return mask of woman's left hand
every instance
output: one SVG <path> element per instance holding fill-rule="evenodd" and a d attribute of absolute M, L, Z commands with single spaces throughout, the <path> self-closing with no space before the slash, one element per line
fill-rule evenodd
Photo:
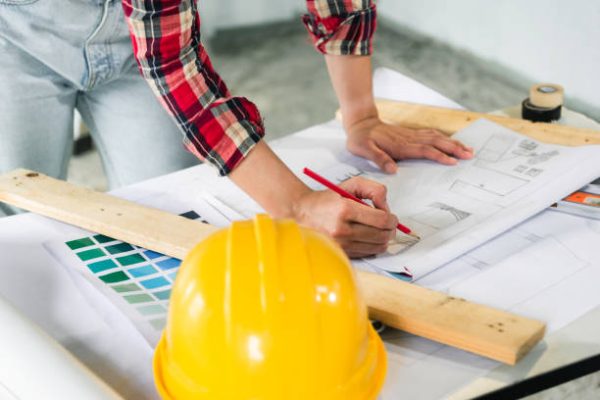
<path fill-rule="evenodd" d="M 384 123 L 377 117 L 369 117 L 345 127 L 347 134 L 347 149 L 354 154 L 372 160 L 379 168 L 388 173 L 395 173 L 397 169 L 396 161 L 406 159 L 429 159 L 447 165 L 456 165 L 458 159 L 470 159 L 473 155 L 473 149 L 449 137 L 436 129 L 413 129 Z"/>

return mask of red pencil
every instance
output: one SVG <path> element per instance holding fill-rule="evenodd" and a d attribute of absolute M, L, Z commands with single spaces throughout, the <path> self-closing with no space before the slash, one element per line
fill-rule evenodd
<path fill-rule="evenodd" d="M 326 187 L 342 196 L 342 197 L 350 199 L 364 205 L 369 206 L 369 204 L 349 193 L 325 178 L 310 169 L 305 167 L 303 170 L 303 173 Z M 397 229 L 406 234 L 420 240 L 420 237 L 412 232 L 409 228 L 405 226 L 398 222 Z"/>

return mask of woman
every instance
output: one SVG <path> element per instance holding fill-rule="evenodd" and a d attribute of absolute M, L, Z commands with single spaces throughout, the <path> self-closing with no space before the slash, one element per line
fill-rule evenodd
<path fill-rule="evenodd" d="M 385 186 L 357 177 L 344 183 L 344 188 L 359 197 L 371 199 L 376 208 L 368 208 L 327 191 L 312 191 L 296 178 L 263 141 L 264 129 L 258 109 L 246 98 L 232 96 L 212 65 L 200 41 L 200 18 L 193 0 L 122 0 L 122 6 L 110 0 L 0 0 L 1 73 L 0 90 L 3 105 L 0 114 L 0 168 L 2 172 L 18 167 L 35 169 L 64 179 L 70 150 L 73 109 L 77 108 L 91 131 L 100 152 L 111 186 L 122 185 L 189 166 L 194 160 L 181 152 L 172 132 L 178 127 L 184 136 L 184 143 L 189 152 L 215 166 L 221 175 L 226 175 L 275 217 L 289 217 L 332 235 L 352 258 L 384 252 L 389 238 L 394 235 L 397 219 L 387 208 Z M 447 165 L 471 156 L 471 150 L 433 130 L 418 131 L 387 125 L 378 118 L 372 93 L 370 56 L 377 11 L 373 0 L 307 0 L 308 13 L 303 20 L 318 50 L 324 54 L 334 88 L 341 106 L 349 151 L 374 161 L 384 172 L 395 173 L 397 166 L 395 160 L 425 157 Z M 135 70 L 134 56 L 142 75 L 175 123 L 169 120 Z M 133 46 L 129 42 L 127 25 Z M 279 182 L 276 186 L 265 182 Z"/>

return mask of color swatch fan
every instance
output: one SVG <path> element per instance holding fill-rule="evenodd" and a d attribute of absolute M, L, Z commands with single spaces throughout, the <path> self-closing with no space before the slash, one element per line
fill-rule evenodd
<path fill-rule="evenodd" d="M 152 347 L 156 344 L 165 325 L 171 290 L 179 268 L 181 260 L 152 251 L 99 234 L 88 233 L 65 240 L 45 243 L 46 249 L 70 272 L 75 271 L 81 274 L 132 322 Z M 218 212 L 207 202 L 199 207 L 206 218 L 200 216 L 200 212 L 188 211 L 178 214 L 183 217 L 213 224 L 219 226 L 225 226 L 238 217 L 235 212 L 224 216 L 221 205 Z"/>

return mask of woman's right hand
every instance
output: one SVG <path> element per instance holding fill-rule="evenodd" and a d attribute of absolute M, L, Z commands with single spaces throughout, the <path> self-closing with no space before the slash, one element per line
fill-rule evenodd
<path fill-rule="evenodd" d="M 394 237 L 398 220 L 389 210 L 386 198 L 386 188 L 382 184 L 359 177 L 354 177 L 340 184 L 343 189 L 362 199 L 370 199 L 375 207 L 370 207 L 342 197 L 331 191 L 313 191 L 294 175 L 272 151 L 265 142 L 261 140 L 229 176 L 231 180 L 259 203 L 268 212 L 275 218 L 293 218 L 298 222 L 327 234 L 335 239 L 350 257 L 364 257 L 384 252 L 390 239 Z"/>
<path fill-rule="evenodd" d="M 355 177 L 339 185 L 345 190 L 362 199 L 370 199 L 375 207 L 370 207 L 342 197 L 331 191 L 310 191 L 299 197 L 293 206 L 293 216 L 298 222 L 327 234 L 339 243 L 350 258 L 359 258 L 385 252 L 389 241 L 395 237 L 398 220 L 395 215 L 390 213 L 386 198 L 386 189 L 384 185 L 359 177 Z"/>

